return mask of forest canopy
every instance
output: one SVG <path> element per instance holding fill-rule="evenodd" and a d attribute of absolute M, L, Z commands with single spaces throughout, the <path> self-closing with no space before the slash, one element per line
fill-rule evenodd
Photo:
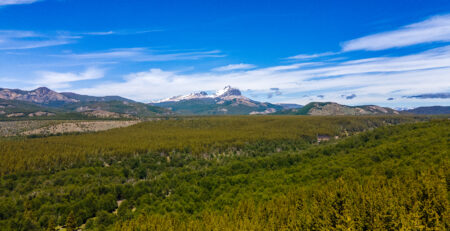
<path fill-rule="evenodd" d="M 345 230 L 445 230 L 449 228 L 449 203 L 448 198 L 450 121 L 443 119 L 420 121 L 423 117 L 295 117 L 244 116 L 240 117 L 195 117 L 143 123 L 128 127 L 103 132 L 44 137 L 23 137 L 1 140 L 2 172 L 0 183 L 0 230 L 43 230 L 58 227 L 92 230 Z M 318 142 L 318 136 L 329 137 L 328 141 Z"/>

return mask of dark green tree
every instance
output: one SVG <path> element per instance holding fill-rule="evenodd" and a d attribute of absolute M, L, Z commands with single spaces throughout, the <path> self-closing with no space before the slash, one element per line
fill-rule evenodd
<path fill-rule="evenodd" d="M 46 231 L 54 231 L 56 230 L 56 226 L 54 217 L 51 217 L 48 222 L 47 228 Z"/>
<path fill-rule="evenodd" d="M 76 222 L 75 216 L 73 212 L 74 211 L 71 211 L 68 216 L 66 220 L 66 225 L 65 223 L 66 229 L 68 231 L 75 231 L 76 229 L 76 225 L 77 227 Z"/>

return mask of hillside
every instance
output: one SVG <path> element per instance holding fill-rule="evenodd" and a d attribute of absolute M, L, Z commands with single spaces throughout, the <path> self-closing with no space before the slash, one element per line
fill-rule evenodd
<path fill-rule="evenodd" d="M 96 96 L 82 95 L 70 92 L 63 92 L 59 94 L 61 94 L 69 98 L 77 100 L 81 102 L 87 102 L 110 101 L 119 101 L 132 102 L 136 102 L 134 101 L 123 97 L 117 96 L 104 96 L 98 97 Z"/>
<path fill-rule="evenodd" d="M 401 111 L 401 113 L 408 114 L 416 114 L 431 115 L 435 115 L 450 114 L 450 106 L 432 106 L 430 107 L 420 107 L 412 109 Z"/>
<path fill-rule="evenodd" d="M 441 230 L 448 226 L 449 205 L 445 178 L 448 174 L 447 140 L 450 123 L 446 120 L 397 125 L 387 125 L 416 121 L 411 117 L 310 117 L 200 117 L 142 123 L 129 127 L 91 134 L 38 138 L 0 140 L 2 160 L 0 190 L 3 201 L 0 205 L 0 229 L 7 230 L 23 227 L 27 230 L 63 225 L 71 220 L 78 227 L 89 230 L 292 230 L 334 229 L 367 230 L 390 230 L 423 228 Z M 317 134 L 336 136 L 340 139 L 318 144 Z M 359 135 L 345 137 L 346 132 Z"/>
<path fill-rule="evenodd" d="M 282 106 L 268 103 L 264 103 L 252 100 L 242 95 L 239 89 L 234 88 L 228 86 L 212 95 L 209 95 L 205 92 L 194 93 L 183 96 L 177 96 L 151 103 L 151 105 L 167 108 L 178 114 L 187 115 L 237 115 L 260 114 L 268 114 L 282 109 Z"/>
<path fill-rule="evenodd" d="M 99 97 L 83 95 L 67 92 L 63 93 L 59 93 L 44 87 L 29 91 L 25 91 L 17 89 L 0 89 L 0 119 L 25 119 L 23 118 L 33 119 L 53 116 L 53 118 L 87 119 L 98 118 L 109 119 L 132 118 L 139 118 L 174 114 L 166 109 L 137 102 L 118 96 L 111 96 Z"/>
<path fill-rule="evenodd" d="M 348 106 L 335 103 L 331 102 L 324 102 L 326 103 L 318 102 L 312 102 L 300 108 L 286 109 L 272 114 L 285 115 L 368 115 L 391 114 L 399 114 L 398 112 L 390 108 L 387 108 L 374 105 L 354 106 Z"/>
<path fill-rule="evenodd" d="M 15 100 L 6 100 L 0 99 L 0 120 L 14 120 L 21 119 L 19 120 L 30 119 L 57 119 L 70 117 L 79 118 L 83 116 L 78 113 L 69 113 L 57 108 L 50 107 L 33 103 Z"/>
<path fill-rule="evenodd" d="M 117 118 L 146 117 L 166 115 L 171 115 L 172 113 L 168 110 L 163 108 L 135 102 L 125 101 L 92 101 L 88 102 L 82 102 L 63 105 L 61 108 L 68 111 L 73 111 L 81 113 L 85 115 L 94 117 Z"/>
<path fill-rule="evenodd" d="M 31 91 L 26 91 L 18 89 L 12 89 L 0 88 L 0 99 L 7 100 L 14 100 L 30 102 L 39 104 L 54 105 L 60 105 L 66 103 L 71 103 L 78 102 L 78 100 L 70 98 L 66 96 L 51 90 L 45 87 L 41 87 Z"/>

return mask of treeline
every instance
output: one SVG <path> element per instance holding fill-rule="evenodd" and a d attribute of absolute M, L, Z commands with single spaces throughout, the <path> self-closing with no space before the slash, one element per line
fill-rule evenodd
<path fill-rule="evenodd" d="M 296 148 L 296 143 L 286 143 L 283 149 L 275 149 L 280 145 L 262 142 L 252 147 L 254 155 L 212 155 L 207 158 L 198 158 L 185 152 L 177 152 L 166 155 L 159 153 L 147 153 L 107 163 L 102 160 L 62 171 L 36 174 L 7 174 L 0 178 L 0 230 L 40 230 L 59 225 L 67 225 L 92 230 L 118 229 L 123 230 L 315 230 L 345 229 L 366 230 L 428 229 L 445 230 L 449 227 L 448 181 L 450 174 L 448 167 L 448 142 L 450 123 L 447 119 L 429 122 L 383 127 L 340 140 L 336 143 L 306 146 L 301 150 Z M 274 151 L 264 153 L 265 149 Z"/>
<path fill-rule="evenodd" d="M 21 138 L 14 140 L 0 140 L 0 175 L 34 171 L 50 171 L 80 166 L 86 163 L 95 162 L 100 158 L 108 159 L 112 161 L 139 154 L 150 153 L 169 153 L 180 152 L 198 156 L 238 151 L 254 144 L 265 143 L 277 144 L 287 142 L 295 143 L 299 145 L 315 142 L 317 135 L 344 136 L 369 129 L 385 125 L 412 122 L 424 117 L 386 116 L 342 117 L 303 117 L 287 116 L 283 117 L 271 116 L 237 116 L 235 117 L 199 117 L 175 119 L 142 123 L 128 128 L 114 129 L 100 133 L 40 138 Z"/>

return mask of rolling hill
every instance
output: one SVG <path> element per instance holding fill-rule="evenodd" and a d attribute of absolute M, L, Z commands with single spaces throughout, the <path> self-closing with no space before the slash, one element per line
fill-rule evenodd
<path fill-rule="evenodd" d="M 0 205 L 0 230 L 55 230 L 55 226 L 69 226 L 87 230 L 330 230 L 447 230 L 449 205 L 448 198 L 448 145 L 449 121 L 445 119 L 419 122 L 411 116 L 394 116 L 327 117 L 269 116 L 231 116 L 184 118 L 146 122 L 134 126 L 95 133 L 32 138 L 0 139 L 0 189 L 2 201 Z M 317 143 L 317 133 L 340 137 L 329 141 Z"/>
<path fill-rule="evenodd" d="M 100 97 L 83 95 L 67 92 L 63 93 L 59 93 L 44 87 L 41 87 L 34 90 L 28 91 L 13 89 L 0 88 L 0 118 L 20 119 L 27 118 L 47 117 L 54 116 L 62 117 L 83 118 L 138 118 L 174 114 L 166 109 L 137 102 L 118 96 L 110 96 Z"/>
<path fill-rule="evenodd" d="M 429 107 L 420 107 L 412 109 L 401 111 L 401 113 L 410 114 L 418 114 L 431 115 L 450 114 L 450 106 L 433 106 Z"/>
<path fill-rule="evenodd" d="M 67 111 L 78 112 L 90 116 L 94 117 L 115 118 L 123 118 L 144 117 L 148 117 L 162 115 L 171 115 L 172 113 L 168 110 L 160 107 L 152 106 L 147 104 L 130 101 L 123 101 L 114 100 L 110 101 L 95 101 L 81 102 L 63 105 L 62 108 Z"/>
<path fill-rule="evenodd" d="M 390 108 L 387 108 L 374 105 L 354 106 L 348 106 L 339 104 L 332 102 L 313 102 L 308 104 L 301 108 L 286 109 L 272 114 L 285 115 L 366 115 L 389 114 L 399 114 L 397 111 Z"/>

